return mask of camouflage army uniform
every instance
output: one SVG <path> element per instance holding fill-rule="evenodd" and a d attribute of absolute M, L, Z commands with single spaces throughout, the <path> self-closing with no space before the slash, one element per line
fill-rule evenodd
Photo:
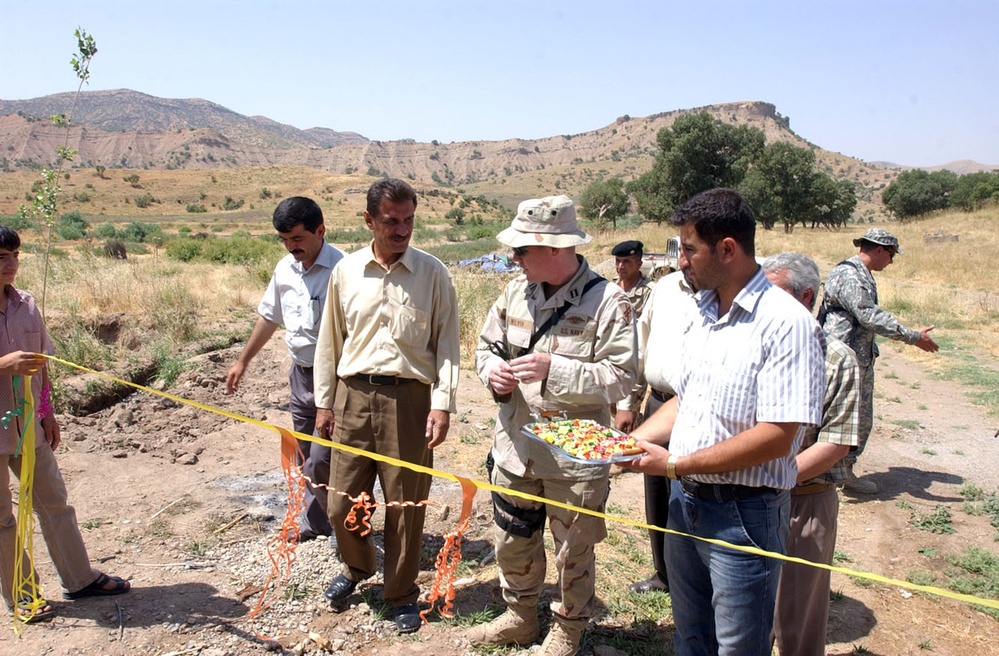
<path fill-rule="evenodd" d="M 551 367 L 546 381 L 519 385 L 505 402 L 501 399 L 492 452 L 495 463 L 490 480 L 496 485 L 603 512 L 609 490 L 609 466 L 578 463 L 555 455 L 551 449 L 521 433 L 521 427 L 534 421 L 531 412 L 562 411 L 570 418 L 588 418 L 606 425 L 610 423 L 610 404 L 627 396 L 637 377 L 636 343 L 632 307 L 619 288 L 602 280 L 579 297 L 586 283 L 597 276 L 582 257 L 576 275 L 547 300 L 540 284 L 528 283 L 523 275 L 510 282 L 491 309 L 482 330 L 477 351 L 477 373 L 488 387 L 489 373 L 498 363 L 497 341 L 512 359 L 523 355 L 534 331 L 566 302 L 570 307 L 560 321 L 538 340 L 533 352 L 551 354 Z M 501 499 L 521 510 L 536 512 L 542 524 L 526 538 L 496 526 L 496 553 L 504 599 L 510 605 L 533 608 L 543 587 L 546 569 L 542 512 L 546 512 L 554 543 L 559 588 L 552 602 L 552 610 L 560 620 L 582 629 L 590 616 L 594 592 L 595 562 L 594 545 L 607 535 L 603 519 L 500 494 Z"/>
<path fill-rule="evenodd" d="M 655 284 L 655 281 L 644 275 L 642 275 L 638 283 L 629 291 L 624 291 L 635 311 L 636 320 L 641 316 Z M 615 284 L 620 285 L 620 281 L 615 279 Z"/>
<path fill-rule="evenodd" d="M 911 344 L 918 342 L 921 336 L 920 331 L 904 327 L 888 312 L 878 307 L 877 285 L 871 273 L 863 263 L 858 254 L 835 266 L 825 283 L 823 300 L 819 315 L 826 333 L 842 341 L 855 352 L 860 369 L 860 413 L 858 431 L 858 448 L 844 459 L 849 463 L 855 462 L 865 448 L 873 423 L 874 362 L 879 352 L 874 336 L 879 335 Z"/>

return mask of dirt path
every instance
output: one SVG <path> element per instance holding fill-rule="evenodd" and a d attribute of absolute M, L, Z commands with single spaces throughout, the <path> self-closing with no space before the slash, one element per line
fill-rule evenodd
<path fill-rule="evenodd" d="M 245 619 L 258 597 L 240 598 L 247 584 L 261 584 L 270 566 L 264 547 L 284 509 L 276 433 L 140 393 L 93 416 L 78 419 L 63 417 L 66 444 L 59 457 L 93 560 L 104 570 L 131 578 L 134 591 L 122 597 L 63 602 L 39 534 L 35 539 L 41 579 L 59 612 L 56 620 L 29 627 L 19 639 L 9 629 L 0 633 L 0 654 L 159 654 L 216 656 L 260 653 L 281 648 L 258 639 L 255 634 L 278 636 L 287 652 L 353 654 L 471 654 L 457 629 L 437 621 L 410 638 L 396 638 L 392 622 L 378 617 L 378 580 L 363 584 L 342 613 L 330 612 L 320 594 L 336 570 L 335 552 L 327 540 L 301 544 L 288 587 L 273 595 L 274 605 L 257 623 Z M 887 346 L 879 363 L 876 431 L 860 466 L 882 490 L 872 498 L 843 497 L 838 548 L 846 566 L 903 580 L 914 571 L 942 572 L 950 566 L 944 558 L 974 544 L 994 552 L 996 530 L 985 517 L 966 513 L 959 492 L 966 480 L 989 492 L 999 490 L 999 440 L 993 437 L 999 422 L 968 403 L 960 386 L 932 378 L 922 356 Z M 999 622 L 968 605 L 835 575 L 829 653 L 853 654 L 857 645 L 874 654 L 993 654 Z M 178 395 L 286 426 L 286 355 L 282 341 L 274 338 L 255 361 L 237 396 L 221 394 L 225 372 L 237 349 L 198 357 L 178 385 Z M 472 373 L 463 371 L 458 414 L 448 441 L 436 456 L 438 468 L 481 479 L 495 408 Z M 452 530 L 460 505 L 460 490 L 450 481 L 435 479 L 425 538 L 424 591 L 429 587 L 433 558 L 444 534 Z M 496 601 L 495 569 L 487 565 L 462 574 L 456 604 L 467 616 Z M 464 552 L 465 561 L 490 560 L 488 496 L 480 492 Z M 912 512 L 931 513 L 941 503 L 952 513 L 954 535 L 937 535 L 911 526 Z M 637 473 L 615 477 L 610 507 L 640 507 L 641 483 Z M 613 618 L 601 618 L 596 645 L 583 654 L 624 654 L 598 639 L 617 630 Z M 612 526 L 611 531 L 635 532 L 635 528 Z"/>

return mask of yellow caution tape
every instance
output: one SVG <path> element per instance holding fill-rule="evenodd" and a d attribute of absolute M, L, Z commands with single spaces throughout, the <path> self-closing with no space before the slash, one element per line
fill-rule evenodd
<path fill-rule="evenodd" d="M 477 488 L 589 515 L 643 529 L 654 530 L 695 539 L 742 552 L 829 570 L 851 576 L 978 605 L 999 609 L 999 600 L 983 598 L 955 592 L 937 587 L 917 584 L 857 570 L 814 562 L 752 547 L 732 544 L 719 540 L 692 535 L 597 511 L 494 485 L 487 482 L 471 480 Z M 268 423 L 137 384 L 102 373 L 53 356 L 45 356 L 51 360 L 75 369 L 100 376 L 111 381 L 181 403 L 280 433 L 284 430 Z M 287 430 L 298 439 L 305 440 L 385 463 L 461 483 L 462 478 L 452 473 L 404 461 L 314 436 Z"/>
<path fill-rule="evenodd" d="M 36 425 L 35 409 L 30 376 L 23 377 L 24 400 L 24 422 L 23 439 L 21 443 L 21 464 L 19 477 L 19 491 L 14 560 L 12 594 L 15 605 L 14 614 L 14 631 L 17 636 L 22 632 L 25 626 L 46 603 L 37 581 L 33 565 L 33 537 L 34 533 L 33 490 L 35 465 Z"/>

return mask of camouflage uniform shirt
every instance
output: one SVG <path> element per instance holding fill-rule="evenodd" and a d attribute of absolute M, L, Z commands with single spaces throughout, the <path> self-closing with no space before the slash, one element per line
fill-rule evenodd
<path fill-rule="evenodd" d="M 877 285 L 872 275 L 857 254 L 834 267 L 825 283 L 824 296 L 820 313 L 825 332 L 830 336 L 841 340 L 855 352 L 860 368 L 870 367 L 879 353 L 874 336 L 879 335 L 911 344 L 918 342 L 921 336 L 920 331 L 903 327 L 891 314 L 878 306 Z"/>

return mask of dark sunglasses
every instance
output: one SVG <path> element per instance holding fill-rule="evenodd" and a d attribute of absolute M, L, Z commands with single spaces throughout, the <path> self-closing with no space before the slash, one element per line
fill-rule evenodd
<path fill-rule="evenodd" d="M 513 247 L 512 251 L 515 257 L 524 257 L 528 251 L 528 247 Z"/>
<path fill-rule="evenodd" d="M 890 261 L 893 261 L 897 253 L 897 250 L 893 248 L 885 248 L 885 250 L 889 253 Z"/>

